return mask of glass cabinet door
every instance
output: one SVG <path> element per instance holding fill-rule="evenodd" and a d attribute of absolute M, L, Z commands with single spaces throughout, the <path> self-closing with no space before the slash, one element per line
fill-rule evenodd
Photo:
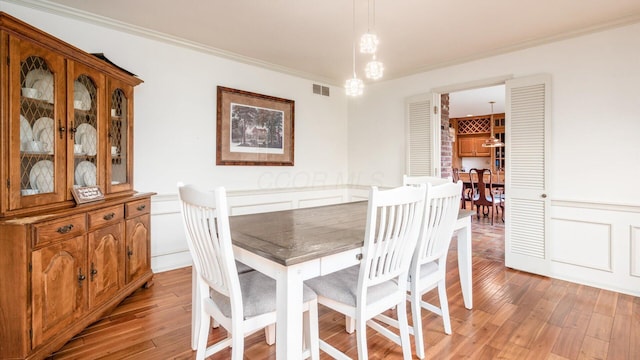
<path fill-rule="evenodd" d="M 19 110 L 11 113 L 10 129 L 11 139 L 9 150 L 10 172 L 9 176 L 10 192 L 9 208 L 14 209 L 63 200 L 65 195 L 64 164 L 65 155 L 64 80 L 64 64 L 63 59 L 28 41 L 10 38 L 10 64 L 9 68 L 10 98 L 11 107 Z"/>
<path fill-rule="evenodd" d="M 130 118 L 132 109 L 132 97 L 133 91 L 132 87 L 115 80 L 111 80 L 109 87 L 110 99 L 108 136 L 109 140 L 111 165 L 107 167 L 107 176 L 109 181 L 107 185 L 108 193 L 132 190 L 131 169 L 132 167 L 131 154 L 132 135 Z"/>
<path fill-rule="evenodd" d="M 103 189 L 104 180 L 98 169 L 102 167 L 104 150 L 102 141 L 104 132 L 101 128 L 100 111 L 104 106 L 103 95 L 105 91 L 105 81 L 103 75 L 82 65 L 72 63 L 70 67 L 72 68 L 73 88 L 68 92 L 70 111 L 73 115 L 70 119 L 69 126 L 71 130 L 71 145 L 69 149 L 69 159 L 74 159 L 71 168 L 72 172 L 68 174 L 73 187 L 99 186 Z"/>

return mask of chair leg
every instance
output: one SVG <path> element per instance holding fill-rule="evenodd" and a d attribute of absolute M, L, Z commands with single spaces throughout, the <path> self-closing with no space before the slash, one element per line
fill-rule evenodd
<path fill-rule="evenodd" d="M 276 333 L 275 324 L 272 324 L 267 326 L 264 330 L 265 334 L 265 342 L 269 345 L 273 345 L 275 342 L 276 337 Z"/>
<path fill-rule="evenodd" d="M 206 351 L 208 337 L 209 335 L 209 329 L 211 317 L 205 313 L 204 308 L 204 304 L 200 303 L 200 315 L 198 336 L 197 343 L 197 347 L 196 360 L 204 360 Z"/>
<path fill-rule="evenodd" d="M 368 352 L 366 338 L 366 326 L 367 328 L 366 321 L 360 317 L 356 321 L 356 337 L 357 341 L 358 359 L 361 360 L 368 360 Z"/>
<path fill-rule="evenodd" d="M 424 359 L 425 355 L 423 336 L 422 332 L 421 313 L 421 296 L 418 291 L 413 291 L 416 289 L 411 289 L 411 295 L 410 293 L 411 301 L 412 312 L 413 328 L 414 340 L 416 351 L 417 358 Z"/>
<path fill-rule="evenodd" d="M 411 351 L 409 335 L 409 328 L 406 309 L 406 301 L 403 301 L 397 305 L 397 310 L 398 324 L 400 335 L 400 341 L 402 349 L 403 355 L 403 359 L 407 360 L 412 358 Z"/>
<path fill-rule="evenodd" d="M 445 333 L 450 335 L 452 333 L 449 312 L 448 303 L 445 280 L 443 279 L 438 282 L 438 289 L 440 305 L 444 325 L 444 329 Z"/>
<path fill-rule="evenodd" d="M 309 301 L 309 309 L 304 313 L 303 318 L 305 347 L 309 349 L 310 353 L 310 358 L 313 360 L 319 360 L 320 357 L 319 352 L 319 340 L 318 317 L 318 310 L 317 301 Z"/>
<path fill-rule="evenodd" d="M 491 226 L 493 226 L 493 218 L 496 214 L 496 205 L 495 200 L 491 206 Z"/>
<path fill-rule="evenodd" d="M 232 338 L 231 353 L 232 351 L 231 358 L 233 360 L 242 360 L 244 356 L 244 333 L 242 327 L 241 320 L 232 319 L 233 323 L 231 327 L 232 328 L 231 333 Z"/>
<path fill-rule="evenodd" d="M 346 316 L 345 319 L 345 328 L 346 332 L 350 334 L 354 332 L 355 330 L 356 322 L 355 324 L 355 319 L 348 316 Z"/>

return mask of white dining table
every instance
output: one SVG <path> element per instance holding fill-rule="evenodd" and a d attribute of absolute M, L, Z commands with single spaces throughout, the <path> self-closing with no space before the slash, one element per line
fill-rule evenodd
<path fill-rule="evenodd" d="M 301 359 L 303 334 L 302 319 L 302 305 L 303 281 L 328 274 L 359 263 L 366 225 L 367 201 L 316 207 L 229 217 L 235 258 L 239 261 L 271 277 L 276 280 L 277 311 L 276 334 L 276 359 Z M 465 308 L 472 309 L 471 224 L 472 211 L 460 210 L 456 226 L 458 237 L 458 260 L 461 285 Z M 196 328 L 192 325 L 192 346 L 195 350 Z M 197 304 L 193 302 L 194 314 Z"/>

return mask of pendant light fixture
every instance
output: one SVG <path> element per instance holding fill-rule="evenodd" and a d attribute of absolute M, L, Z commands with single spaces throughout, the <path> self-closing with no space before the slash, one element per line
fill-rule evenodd
<path fill-rule="evenodd" d="M 372 60 L 366 64 L 365 70 L 365 74 L 368 79 L 377 80 L 383 77 L 384 67 L 382 63 L 376 59 L 376 55 L 374 53 Z"/>
<path fill-rule="evenodd" d="M 360 44 L 361 52 L 363 52 L 363 42 L 367 42 L 371 41 L 375 42 L 375 46 L 371 47 L 365 44 L 364 48 L 369 50 L 373 47 L 373 51 L 371 52 L 373 55 L 372 60 L 367 63 L 365 67 L 365 75 L 368 79 L 375 80 L 382 78 L 384 70 L 383 63 L 377 60 L 376 55 L 378 40 L 376 35 L 368 33 L 363 35 L 362 39 Z M 375 26 L 375 0 L 369 0 L 373 2 L 373 23 Z M 375 37 L 375 41 L 373 40 L 365 40 L 366 35 L 371 35 Z M 372 14 L 368 14 L 368 23 L 372 22 L 371 21 L 369 16 Z"/>
<path fill-rule="evenodd" d="M 374 1 L 373 12 L 374 23 L 375 21 L 375 0 L 368 0 L 368 10 L 367 21 L 368 19 L 367 28 L 367 33 L 363 34 L 360 40 L 360 52 L 366 54 L 374 54 L 376 53 L 379 42 L 377 35 L 372 31 L 371 20 L 371 15 L 372 9 L 370 5 L 370 1 Z"/>
<path fill-rule="evenodd" d="M 352 52 L 353 74 L 353 78 L 347 80 L 345 84 L 346 95 L 351 96 L 359 96 L 363 94 L 364 85 L 362 80 L 357 78 L 355 68 L 355 53 L 356 55 L 355 47 L 356 49 L 355 40 L 356 36 L 355 25 L 355 0 L 353 0 L 353 22 L 352 45 Z"/>
<path fill-rule="evenodd" d="M 490 101 L 491 108 L 490 123 L 490 128 L 491 134 L 490 138 L 485 140 L 485 141 L 482 145 L 482 147 L 486 147 L 493 148 L 498 147 L 502 147 L 505 145 L 501 141 L 494 136 L 494 127 L 493 110 L 493 106 L 495 102 L 496 101 Z"/>

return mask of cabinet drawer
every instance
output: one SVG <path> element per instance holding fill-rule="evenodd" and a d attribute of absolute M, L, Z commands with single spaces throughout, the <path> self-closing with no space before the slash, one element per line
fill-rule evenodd
<path fill-rule="evenodd" d="M 95 229 L 106 225 L 116 223 L 124 219 L 124 207 L 120 205 L 110 207 L 94 211 L 88 213 L 88 222 L 89 232 Z"/>
<path fill-rule="evenodd" d="M 79 214 L 67 218 L 34 225 L 34 229 L 33 246 L 35 247 L 47 244 L 64 239 L 68 239 L 77 236 L 83 235 L 86 230 L 85 214 Z"/>
<path fill-rule="evenodd" d="M 125 214 L 126 218 L 130 218 L 149 213 L 150 211 L 150 201 L 147 199 L 142 199 L 144 200 L 135 201 L 124 204 L 126 209 Z"/>

